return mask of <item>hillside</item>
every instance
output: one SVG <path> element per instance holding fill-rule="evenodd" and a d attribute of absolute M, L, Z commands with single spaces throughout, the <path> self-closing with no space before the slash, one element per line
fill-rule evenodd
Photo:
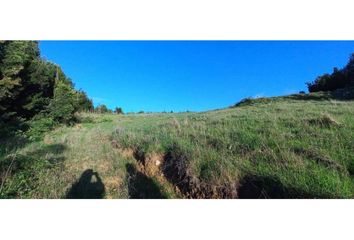
<path fill-rule="evenodd" d="M 274 98 L 264 98 L 256 100 L 246 100 L 232 108 L 201 113 L 134 114 L 126 115 L 83 113 L 79 114 L 80 123 L 73 126 L 63 126 L 47 133 L 41 141 L 29 142 L 19 137 L 14 137 L 1 143 L 0 156 L 1 181 L 0 198 L 354 198 L 354 101 L 337 99 L 335 94 L 314 93 L 307 95 L 303 94 Z"/>

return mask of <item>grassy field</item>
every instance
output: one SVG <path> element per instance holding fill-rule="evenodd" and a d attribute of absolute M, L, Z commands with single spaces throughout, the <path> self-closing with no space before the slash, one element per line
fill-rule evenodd
<path fill-rule="evenodd" d="M 8 139 L 1 144 L 0 161 L 1 179 L 0 198 L 354 198 L 354 101 L 341 101 L 332 99 L 325 94 L 312 94 L 250 100 L 244 101 L 232 108 L 201 113 L 134 114 L 124 115 L 83 113 L 79 115 L 81 123 L 71 127 L 61 127 L 47 133 L 41 141 L 31 142 L 18 138 Z"/>

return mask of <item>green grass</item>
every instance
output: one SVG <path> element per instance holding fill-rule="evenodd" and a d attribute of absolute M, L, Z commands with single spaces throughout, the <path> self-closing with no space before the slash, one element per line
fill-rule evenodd
<path fill-rule="evenodd" d="M 86 170 L 91 169 L 99 175 L 99 180 L 104 186 L 104 198 L 181 198 L 185 197 L 204 198 L 229 198 L 233 197 L 248 198 L 354 198 L 354 102 L 333 100 L 325 94 L 313 94 L 311 95 L 296 95 L 274 98 L 244 101 L 236 107 L 227 109 L 200 113 L 105 115 L 82 113 L 80 117 L 82 123 L 72 127 L 62 127 L 47 133 L 43 140 L 13 147 L 3 147 L 0 156 L 2 172 L 6 172 L 12 160 L 17 164 L 7 175 L 1 190 L 0 197 L 19 198 L 66 198 L 72 186 L 79 182 Z M 159 154 L 161 163 L 157 172 L 149 173 L 145 168 L 150 155 Z M 93 180 L 84 186 L 99 186 Z M 15 138 L 11 144 L 16 146 Z M 130 150 L 131 154 L 123 153 Z"/>

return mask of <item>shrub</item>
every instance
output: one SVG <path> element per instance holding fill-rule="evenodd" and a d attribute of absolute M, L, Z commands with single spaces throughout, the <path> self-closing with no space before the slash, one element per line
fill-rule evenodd
<path fill-rule="evenodd" d="M 116 107 L 114 111 L 114 113 L 119 114 L 124 114 L 122 108 L 120 107 Z"/>
<path fill-rule="evenodd" d="M 41 116 L 43 117 L 38 117 L 30 121 L 29 124 L 30 128 L 29 129 L 26 133 L 26 136 L 31 140 L 37 140 L 43 137 L 44 134 L 48 131 L 52 129 L 56 124 L 52 117 L 46 116 Z"/>
<path fill-rule="evenodd" d="M 103 114 L 104 113 L 112 113 L 112 110 L 108 109 L 106 105 L 102 104 L 100 105 L 98 105 L 95 109 L 94 111 L 97 113 Z"/>
<path fill-rule="evenodd" d="M 349 61 L 346 66 L 342 69 L 334 68 L 333 73 L 331 74 L 325 74 L 318 77 L 312 82 L 310 82 L 306 83 L 308 87 L 309 92 L 328 91 L 332 91 L 337 89 L 344 88 L 349 86 L 354 85 L 354 52 L 350 57 Z"/>

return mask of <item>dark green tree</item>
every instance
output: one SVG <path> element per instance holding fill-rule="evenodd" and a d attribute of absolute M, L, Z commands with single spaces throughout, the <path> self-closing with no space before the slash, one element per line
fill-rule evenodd
<path fill-rule="evenodd" d="M 25 90 L 24 86 L 27 80 L 26 77 L 26 71 L 31 62 L 38 58 L 39 58 L 39 50 L 37 42 L 19 41 L 0 41 L 0 46 L 0 109 L 2 113 L 0 117 L 6 119 L 18 114 L 14 111 L 13 107 L 21 92 Z"/>
<path fill-rule="evenodd" d="M 69 85 L 64 82 L 58 81 L 55 88 L 54 92 L 54 96 L 49 106 L 50 115 L 55 121 L 64 123 L 69 124 L 73 122 L 74 121 L 75 105 L 75 93 L 73 90 L 70 85 Z"/>
<path fill-rule="evenodd" d="M 93 103 L 91 99 L 89 99 L 87 95 L 84 91 L 81 90 L 76 92 L 76 104 L 75 102 L 76 107 L 76 111 L 93 111 L 94 109 Z"/>
<path fill-rule="evenodd" d="M 119 114 L 124 114 L 122 108 L 120 107 L 116 107 L 114 111 L 114 113 Z"/>
<path fill-rule="evenodd" d="M 313 82 L 308 82 L 307 84 L 309 92 L 328 91 L 332 91 L 337 89 L 344 88 L 351 86 L 354 86 L 354 54 L 352 54 L 349 59 L 349 61 L 346 66 L 342 69 L 334 68 L 333 73 L 331 74 L 325 74 L 316 78 Z"/>
<path fill-rule="evenodd" d="M 109 113 L 112 111 L 110 110 L 109 110 L 105 104 L 101 104 L 99 105 L 95 108 L 95 112 L 98 113 L 102 113 L 100 114 L 105 113 Z"/>
<path fill-rule="evenodd" d="M 42 118 L 51 118 L 49 122 L 53 121 L 59 123 L 71 123 L 74 119 L 74 113 L 78 111 L 89 111 L 93 109 L 93 104 L 84 91 L 76 91 L 73 82 L 67 77 L 59 66 L 44 60 L 40 57 L 40 53 L 37 41 L 0 41 L 0 124 L 8 124 L 13 122 L 34 120 L 37 122 L 46 122 L 39 119 Z"/>

